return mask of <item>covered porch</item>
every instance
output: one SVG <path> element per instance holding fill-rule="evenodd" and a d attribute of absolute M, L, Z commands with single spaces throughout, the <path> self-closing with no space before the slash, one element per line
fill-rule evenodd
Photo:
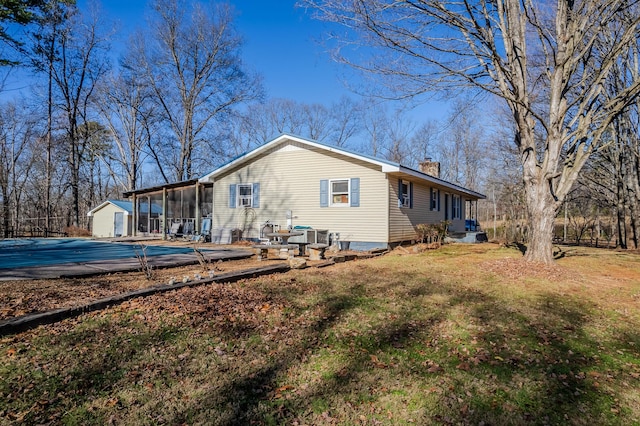
<path fill-rule="evenodd" d="M 201 234 L 202 218 L 212 217 L 213 207 L 213 184 L 203 183 L 194 178 L 193 180 L 184 181 L 124 192 L 123 197 L 131 199 L 133 206 L 133 236 L 159 236 L 163 239 L 167 239 L 170 231 L 179 227 L 174 224 L 180 224 L 179 229 L 186 234 L 197 235 Z M 161 209 L 161 214 L 155 218 L 147 213 L 157 209 Z"/>

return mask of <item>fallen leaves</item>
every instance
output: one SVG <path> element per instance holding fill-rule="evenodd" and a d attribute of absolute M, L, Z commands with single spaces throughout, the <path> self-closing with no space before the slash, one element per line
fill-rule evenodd
<path fill-rule="evenodd" d="M 456 367 L 457 369 L 465 371 L 469 371 L 471 367 L 470 366 L 468 362 L 460 362 Z"/>
<path fill-rule="evenodd" d="M 167 423 L 222 423 L 226 421 L 205 417 L 220 413 L 250 425 L 270 416 L 277 424 L 365 424 L 410 423 L 480 424 L 484 413 L 501 423 L 531 423 L 528 412 L 550 416 L 548 423 L 562 423 L 539 391 L 549 389 L 549 397 L 586 409 L 587 414 L 608 415 L 604 420 L 629 419 L 630 404 L 624 399 L 606 406 L 591 404 L 636 389 L 640 375 L 634 352 L 635 333 L 603 319 L 622 340 L 613 346 L 608 334 L 593 332 L 593 325 L 577 319 L 589 314 L 575 313 L 557 303 L 571 300 L 562 296 L 552 300 L 558 315 L 549 315 L 549 306 L 530 297 L 511 297 L 508 285 L 496 292 L 493 281 L 471 283 L 445 279 L 448 271 L 429 275 L 424 262 L 402 257 L 407 270 L 388 271 L 393 263 L 356 263 L 318 271 L 308 270 L 225 285 L 206 285 L 133 300 L 114 307 L 3 339 L 0 357 L 12 382 L 0 391 L 0 423 L 58 424 L 64 422 L 63 414 L 80 415 L 86 409 L 89 415 L 114 424 Z M 193 419 L 176 418 L 175 413 L 193 413 Z M 601 351 L 606 363 L 593 356 Z M 514 403 L 520 397 L 529 405 Z M 410 406 L 429 413 L 426 417 Z M 41 392 L 50 386 L 51 396 Z"/>
<path fill-rule="evenodd" d="M 548 265 L 543 263 L 527 262 L 521 258 L 513 258 L 509 257 L 507 258 L 492 260 L 483 262 L 480 266 L 483 269 L 494 273 L 502 277 L 512 280 L 518 280 L 529 277 L 533 278 L 542 279 L 552 282 L 556 282 L 565 280 L 570 276 L 569 272 L 557 265 Z"/>
<path fill-rule="evenodd" d="M 283 393 L 295 390 L 295 387 L 291 385 L 285 385 L 279 387 L 275 389 L 273 397 L 275 399 L 282 399 L 283 397 Z"/>
<path fill-rule="evenodd" d="M 371 362 L 375 368 L 388 368 L 388 365 L 380 361 L 377 356 L 372 354 L 370 357 Z"/>
<path fill-rule="evenodd" d="M 200 271 L 196 265 L 184 267 L 163 269 L 154 271 L 156 277 L 153 282 L 148 281 L 142 272 L 109 274 L 87 278 L 65 279 L 0 281 L 0 321 L 28 314 L 65 307 L 80 306 L 99 299 L 131 291 L 169 282 L 170 278 L 175 276 L 179 277 L 196 275 Z M 228 272 L 260 266 L 265 266 L 252 259 L 224 261 L 224 271 Z M 216 270 L 222 270 L 218 263 Z"/>

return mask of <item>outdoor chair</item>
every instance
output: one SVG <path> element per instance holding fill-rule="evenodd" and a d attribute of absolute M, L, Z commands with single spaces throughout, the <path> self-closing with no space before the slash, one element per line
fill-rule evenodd
<path fill-rule="evenodd" d="M 212 220 L 213 219 L 209 218 L 202 219 L 200 234 L 203 237 L 204 241 L 211 240 L 211 234 Z"/>
<path fill-rule="evenodd" d="M 182 230 L 182 224 L 180 223 L 172 223 L 170 229 L 168 232 L 168 235 L 169 239 L 177 239 L 175 238 L 180 237 L 183 235 Z"/>
<path fill-rule="evenodd" d="M 199 234 L 194 235 L 191 239 L 192 241 L 197 242 L 203 241 L 204 242 L 211 241 L 211 222 L 212 222 L 211 218 L 204 218 L 201 224 L 201 228 Z"/>
<path fill-rule="evenodd" d="M 184 236 L 191 236 L 193 233 L 194 235 L 194 223 L 192 222 L 185 222 L 183 227 L 183 231 L 182 232 Z"/>

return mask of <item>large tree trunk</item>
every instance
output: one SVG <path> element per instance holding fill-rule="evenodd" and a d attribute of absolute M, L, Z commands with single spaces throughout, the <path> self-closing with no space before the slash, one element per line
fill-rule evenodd
<path fill-rule="evenodd" d="M 545 181 L 535 180 L 530 181 L 525 181 L 525 193 L 527 204 L 529 239 L 525 256 L 526 261 L 549 263 L 553 263 L 553 239 L 554 221 L 556 216 L 555 201 L 551 195 L 548 185 Z"/>
<path fill-rule="evenodd" d="M 70 181 L 72 200 L 72 226 L 77 227 L 79 226 L 79 201 L 80 197 L 79 192 L 79 170 L 80 164 L 78 152 L 78 145 L 77 137 L 75 137 L 75 132 L 72 132 L 70 136 L 70 147 L 69 164 L 71 169 L 70 174 L 71 183 Z M 75 120 L 70 120 L 72 126 L 74 126 Z"/>
<path fill-rule="evenodd" d="M 632 151 L 629 156 L 631 157 L 627 173 L 627 191 L 631 222 L 632 236 L 635 250 L 639 248 L 640 228 L 640 208 L 639 204 L 640 192 L 640 178 L 639 174 L 640 160 Z"/>
<path fill-rule="evenodd" d="M 621 177 L 619 172 L 616 177 L 616 207 L 618 235 L 618 241 L 620 248 L 627 249 L 626 221 L 625 195 L 625 191 L 624 184 L 622 176 Z"/>

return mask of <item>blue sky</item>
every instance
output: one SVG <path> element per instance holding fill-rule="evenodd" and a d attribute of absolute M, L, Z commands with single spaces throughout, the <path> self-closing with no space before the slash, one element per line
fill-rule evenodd
<path fill-rule="evenodd" d="M 318 42 L 327 24 L 313 20 L 303 9 L 295 7 L 295 0 L 262 1 L 252 0 L 237 0 L 229 2 L 236 10 L 236 25 L 245 42 L 242 56 L 249 67 L 263 76 L 268 97 L 288 98 L 305 103 L 319 102 L 328 104 L 340 98 L 342 94 L 351 95 L 337 76 L 340 72 L 338 65 L 330 59 Z M 137 25 L 144 24 L 146 0 L 104 0 L 102 6 L 111 19 L 119 21 L 122 35 Z M 86 4 L 85 0 L 77 2 L 81 8 Z"/>
<path fill-rule="evenodd" d="M 332 60 L 320 41 L 329 28 L 327 24 L 311 18 L 311 12 L 295 6 L 296 0 L 233 0 L 228 2 L 233 5 L 236 11 L 236 25 L 245 42 L 243 49 L 243 57 L 249 67 L 263 76 L 267 97 L 285 98 L 304 103 L 320 103 L 328 105 L 339 100 L 341 96 L 348 96 L 358 100 L 359 96 L 347 89 L 342 77 L 350 71 Z M 111 19 L 120 21 L 122 33 L 144 23 L 146 0 L 104 0 L 102 4 Z M 425 121 L 430 118 L 441 119 L 446 115 L 447 108 L 435 102 L 431 102 L 415 109 L 411 115 L 416 122 Z M 79 0 L 78 4 L 83 7 L 87 0 Z"/>
<path fill-rule="evenodd" d="M 310 11 L 295 7 L 296 0 L 233 0 L 229 2 L 236 8 L 236 25 L 245 42 L 243 49 L 244 60 L 248 67 L 262 75 L 267 96 L 275 98 L 285 98 L 304 103 L 320 103 L 328 105 L 346 95 L 359 100 L 359 96 L 348 90 L 341 77 L 350 71 L 332 60 L 319 41 L 328 30 L 328 24 L 312 19 Z M 124 41 L 131 30 L 145 24 L 145 17 L 147 0 L 102 0 L 102 7 L 108 19 L 117 22 L 119 30 L 117 37 Z M 430 118 L 441 119 L 446 116 L 447 108 L 440 103 L 430 102 L 415 109 L 410 115 L 417 124 Z M 18 95 L 30 86 L 23 73 L 17 73 L 7 83 L 1 97 L 6 99 Z M 78 0 L 78 5 L 82 9 L 86 8 L 87 0 Z M 118 51 L 118 41 L 113 44 L 114 51 Z"/>

